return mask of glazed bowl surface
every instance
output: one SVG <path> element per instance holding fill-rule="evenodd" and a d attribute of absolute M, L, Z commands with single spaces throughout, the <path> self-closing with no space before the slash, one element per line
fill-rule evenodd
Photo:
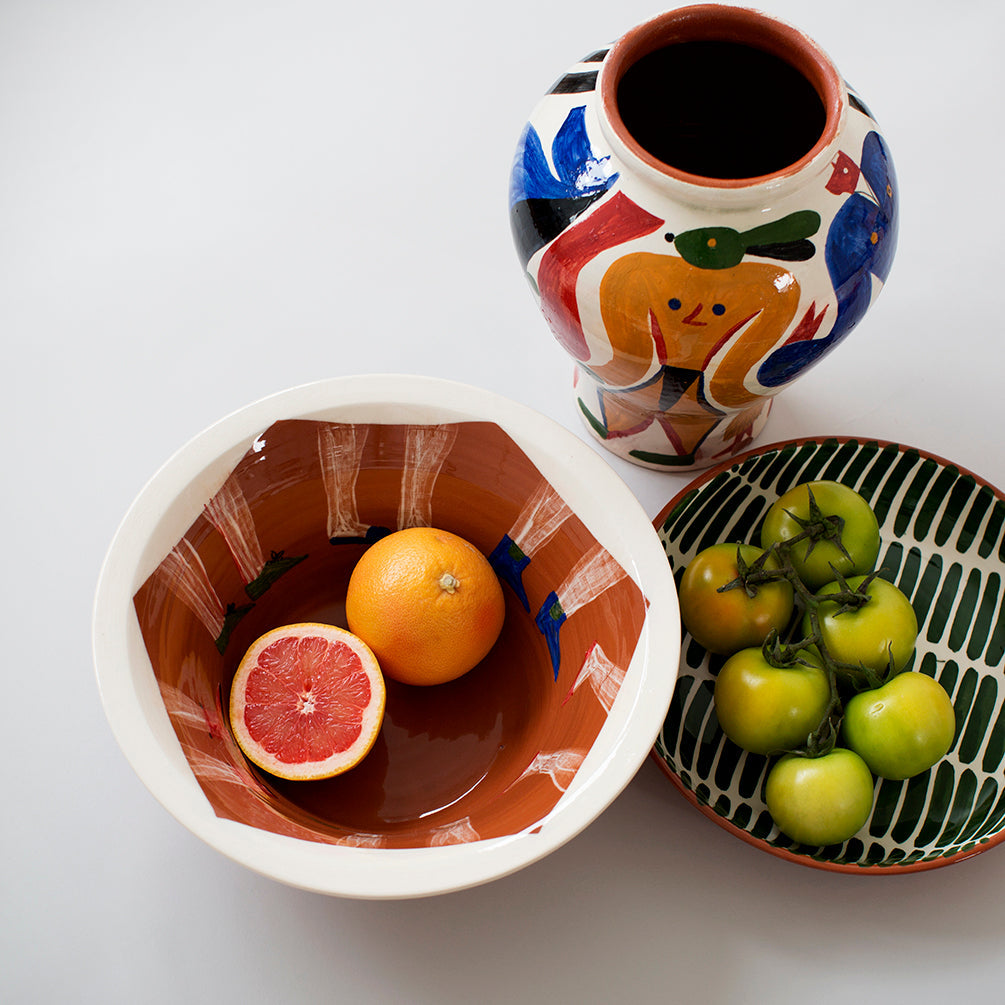
<path fill-rule="evenodd" d="M 706 472 L 666 505 L 654 522 L 678 582 L 688 562 L 706 546 L 721 541 L 758 543 L 763 517 L 774 500 L 793 485 L 818 478 L 836 480 L 857 489 L 876 510 L 883 541 L 877 566 L 909 597 L 918 615 L 920 634 L 912 662 L 907 667 L 937 678 L 952 698 L 958 723 L 949 754 L 933 768 L 907 781 L 878 781 L 871 817 L 855 837 L 842 844 L 817 849 L 793 843 L 774 826 L 762 796 L 770 758 L 744 752 L 725 737 L 718 723 L 713 702 L 714 679 L 725 658 L 711 655 L 684 633 L 678 686 L 652 755 L 673 783 L 696 808 L 737 837 L 781 858 L 818 868 L 856 874 L 888 874 L 927 870 L 963 860 L 1005 840 L 1005 687 L 1001 686 L 1005 645 L 1005 497 L 997 488 L 949 461 L 915 448 L 881 441 L 826 437 L 791 440 L 758 448 Z"/>
<path fill-rule="evenodd" d="M 324 893 L 365 898 L 421 897 L 487 882 L 539 860 L 582 830 L 619 794 L 648 755 L 671 701 L 680 649 L 679 618 L 672 576 L 649 518 L 616 473 L 587 445 L 539 413 L 474 387 L 425 377 L 370 375 L 321 381 L 265 398 L 225 418 L 189 442 L 157 472 L 129 509 L 111 545 L 99 581 L 94 613 L 94 659 L 106 716 L 127 758 L 154 796 L 193 833 L 235 861 L 284 883 Z M 505 628 L 488 658 L 458 682 L 413 688 L 390 681 L 382 733 L 362 764 L 340 777 L 316 782 L 285 782 L 257 770 L 238 749 L 228 724 L 229 687 L 243 652 L 265 630 L 299 621 L 345 625 L 344 592 L 354 564 L 373 540 L 404 526 L 437 526 L 465 537 L 491 558 L 506 595 Z"/>

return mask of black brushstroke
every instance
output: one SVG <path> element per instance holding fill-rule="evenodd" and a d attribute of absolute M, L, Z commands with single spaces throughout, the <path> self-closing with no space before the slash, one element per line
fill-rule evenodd
<path fill-rule="evenodd" d="M 850 105 L 857 110 L 871 119 L 875 121 L 875 117 L 870 110 L 861 99 L 851 92 L 849 91 L 848 95 Z"/>
<path fill-rule="evenodd" d="M 745 249 L 746 253 L 760 257 L 766 257 L 781 261 L 807 261 L 815 255 L 815 247 L 811 241 L 803 239 L 795 241 L 749 246 Z"/>
<path fill-rule="evenodd" d="M 589 206 L 604 195 L 604 190 L 588 195 L 564 199 L 532 199 L 522 200 L 513 205 L 510 213 L 511 229 L 518 254 L 524 267 L 535 253 L 559 235 Z"/>
<path fill-rule="evenodd" d="M 566 74 L 556 82 L 548 93 L 553 94 L 571 94 L 589 92 L 595 90 L 599 71 L 586 71 Z"/>

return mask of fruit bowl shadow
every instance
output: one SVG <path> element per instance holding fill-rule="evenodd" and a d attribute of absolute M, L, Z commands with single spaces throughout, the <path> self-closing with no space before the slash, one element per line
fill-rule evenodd
<path fill-rule="evenodd" d="M 669 706 L 680 649 L 676 593 L 654 529 L 625 486 L 602 460 L 570 434 L 529 410 L 472 388 L 428 378 L 350 377 L 295 389 L 250 406 L 197 437 L 162 469 L 130 510 L 106 559 L 95 608 L 95 659 L 106 712 L 118 740 L 145 783 L 178 818 L 215 847 L 253 869 L 294 885 L 347 896 L 386 897 L 424 895 L 484 882 L 538 859 L 585 827 L 622 790 L 645 758 Z M 230 684 L 243 653 L 258 636 L 279 625 L 312 620 L 345 627 L 344 596 L 352 569 L 371 542 L 398 528 L 435 525 L 462 535 L 490 557 L 506 595 L 506 622 L 497 644 L 477 668 L 453 683 L 421 688 L 389 682 L 384 724 L 374 747 L 360 765 L 335 779 L 287 783 L 247 762 L 231 734 L 227 714 Z"/>

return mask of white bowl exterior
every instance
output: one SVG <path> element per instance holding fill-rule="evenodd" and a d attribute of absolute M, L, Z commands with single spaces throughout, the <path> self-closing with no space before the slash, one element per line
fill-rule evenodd
<path fill-rule="evenodd" d="M 93 655 L 103 707 L 117 741 L 143 783 L 173 816 L 212 847 L 256 872 L 299 888 L 349 897 L 384 899 L 426 896 L 476 885 L 512 873 L 544 857 L 580 832 L 618 796 L 646 758 L 661 727 L 676 683 L 681 640 L 677 596 L 670 569 L 653 525 L 628 487 L 605 461 L 567 429 L 527 407 L 469 385 L 432 378 L 401 375 L 369 375 L 329 379 L 287 390 L 260 400 L 220 420 L 181 448 L 150 480 L 127 512 L 111 544 L 99 580 L 93 614 Z M 279 835 L 216 816 L 192 772 L 173 731 L 144 646 L 131 597 L 220 486 L 258 434 L 276 420 L 293 418 L 348 422 L 495 422 L 516 442 L 642 591 L 649 605 L 640 637 L 618 696 L 597 739 L 566 792 L 541 825 L 520 834 L 446 847 L 409 849 L 371 849 L 327 845 Z"/>

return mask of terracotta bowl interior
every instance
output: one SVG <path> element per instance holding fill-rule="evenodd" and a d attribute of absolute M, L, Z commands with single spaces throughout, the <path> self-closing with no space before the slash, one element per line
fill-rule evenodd
<path fill-rule="evenodd" d="M 641 633 L 647 603 L 635 583 L 595 539 L 519 447 L 495 423 L 474 421 L 435 425 L 324 422 L 300 419 L 277 421 L 257 437 L 223 483 L 208 490 L 203 510 L 134 596 L 144 643 L 170 719 L 187 761 L 217 816 L 280 834 L 326 843 L 402 848 L 469 842 L 535 830 L 554 808 L 601 730 Z M 507 615 L 501 638 L 484 662 L 458 682 L 427 689 L 389 683 L 385 722 L 374 749 L 360 765 L 343 776 L 320 782 L 284 782 L 258 770 L 245 759 L 231 736 L 227 718 L 230 682 L 245 648 L 260 634 L 281 624 L 315 620 L 344 626 L 344 594 L 351 570 L 370 542 L 384 532 L 411 525 L 437 525 L 466 537 L 493 559 L 506 593 Z"/>

